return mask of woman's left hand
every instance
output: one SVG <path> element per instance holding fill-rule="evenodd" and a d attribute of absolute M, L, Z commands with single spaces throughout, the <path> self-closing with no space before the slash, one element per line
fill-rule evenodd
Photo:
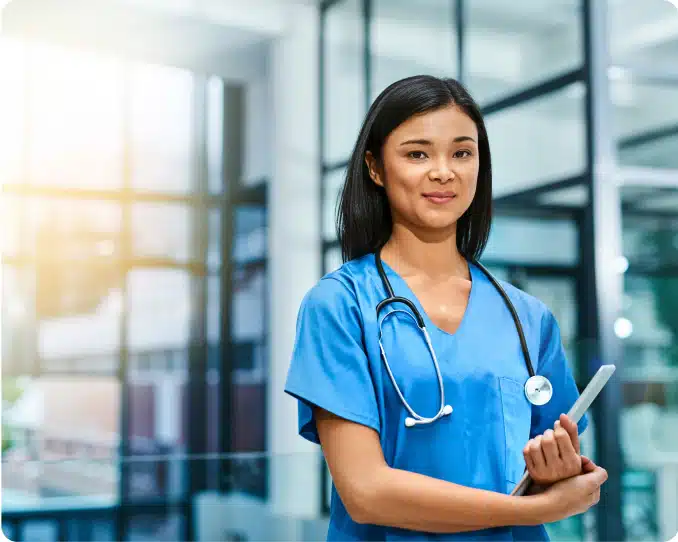
<path fill-rule="evenodd" d="M 577 424 L 570 420 L 566 415 L 562 414 L 552 430 L 551 429 L 529 441 L 523 451 L 527 468 L 532 479 L 538 484 L 550 484 L 580 474 L 582 470 L 582 459 L 580 455 L 580 448 Z"/>

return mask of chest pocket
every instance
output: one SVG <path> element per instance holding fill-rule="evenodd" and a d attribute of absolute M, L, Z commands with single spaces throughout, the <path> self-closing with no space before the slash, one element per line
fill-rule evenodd
<path fill-rule="evenodd" d="M 499 377 L 505 437 L 505 457 L 506 493 L 510 492 L 522 476 L 525 470 L 525 463 L 522 450 L 529 439 L 531 424 L 531 406 L 525 396 L 523 384 L 506 377 Z"/>

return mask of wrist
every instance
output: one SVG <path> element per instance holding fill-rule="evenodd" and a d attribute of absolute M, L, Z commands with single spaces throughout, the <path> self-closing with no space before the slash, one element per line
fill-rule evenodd
<path fill-rule="evenodd" d="M 558 514 L 556 510 L 556 503 L 553 502 L 549 493 L 539 492 L 541 493 L 529 494 L 525 496 L 516 497 L 518 510 L 517 516 L 518 524 L 525 525 L 539 525 L 559 520 Z"/>

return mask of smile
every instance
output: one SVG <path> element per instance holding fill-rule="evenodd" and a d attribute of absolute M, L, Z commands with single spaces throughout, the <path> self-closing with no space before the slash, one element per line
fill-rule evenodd
<path fill-rule="evenodd" d="M 429 193 L 423 195 L 427 200 L 435 204 L 444 204 L 450 202 L 457 196 L 453 193 L 445 193 Z"/>

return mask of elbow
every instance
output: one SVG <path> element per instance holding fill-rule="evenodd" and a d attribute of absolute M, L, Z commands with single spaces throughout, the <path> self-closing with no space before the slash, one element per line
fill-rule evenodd
<path fill-rule="evenodd" d="M 371 524 L 375 523 L 374 519 L 375 515 L 375 510 L 378 506 L 378 500 L 376 496 L 376 489 L 372 488 L 364 488 L 352 488 L 350 497 L 345 503 L 346 510 L 353 521 L 359 524 Z"/>
<path fill-rule="evenodd" d="M 367 479 L 357 480 L 349 487 L 345 500 L 342 496 L 342 500 L 347 512 L 353 521 L 359 524 L 377 524 L 378 513 L 381 507 L 380 498 L 382 491 L 380 490 L 381 486 L 374 476 Z"/>

